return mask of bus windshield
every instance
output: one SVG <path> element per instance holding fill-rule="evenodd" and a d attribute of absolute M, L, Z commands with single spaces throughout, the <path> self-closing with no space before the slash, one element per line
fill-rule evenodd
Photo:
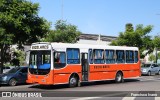
<path fill-rule="evenodd" d="M 31 74 L 44 75 L 49 73 L 51 64 L 51 51 L 45 50 L 40 50 L 38 51 L 31 51 L 30 54 L 29 66 L 29 70 Z"/>

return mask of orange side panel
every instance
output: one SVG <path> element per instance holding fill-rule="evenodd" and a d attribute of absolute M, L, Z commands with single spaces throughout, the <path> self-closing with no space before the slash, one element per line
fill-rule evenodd
<path fill-rule="evenodd" d="M 69 78 L 72 73 L 76 73 L 80 75 L 81 75 L 81 65 L 69 65 L 64 68 L 60 69 L 55 69 L 54 72 L 54 84 L 68 83 L 69 82 Z M 80 78 L 81 80 L 81 76 L 79 76 Z"/>
<path fill-rule="evenodd" d="M 114 70 L 114 66 L 117 66 L 115 65 L 111 65 L 97 64 L 93 64 L 95 65 L 90 65 L 90 69 L 89 78 L 90 81 L 99 80 L 104 80 L 113 79 L 115 76 L 115 72 L 117 71 Z"/>
<path fill-rule="evenodd" d="M 68 83 L 70 75 L 73 73 L 77 73 L 77 74 L 81 75 L 81 70 L 81 65 L 69 65 L 64 68 L 60 69 L 51 70 L 49 74 L 45 75 L 38 75 L 28 74 L 28 78 L 26 82 L 29 83 L 35 83 L 47 85 L 52 84 L 57 84 Z M 81 77 L 80 75 L 80 80 L 81 78 Z"/>
<path fill-rule="evenodd" d="M 106 65 L 102 64 L 96 64 L 90 65 L 90 69 L 89 78 L 90 81 L 95 80 L 103 80 L 107 79 L 106 80 L 110 79 L 114 79 L 116 75 L 117 71 L 121 70 L 123 72 L 124 78 L 136 77 L 141 75 L 140 72 L 140 67 L 139 63 L 137 64 L 110 64 Z"/>
<path fill-rule="evenodd" d="M 70 74 L 55 74 L 54 77 L 54 84 L 69 83 L 68 82 L 68 76 L 69 78 Z"/>
<path fill-rule="evenodd" d="M 137 63 L 139 64 L 110 64 L 106 65 L 102 64 L 94 64 L 90 65 L 89 70 L 89 81 L 99 80 L 103 80 L 114 79 L 117 72 L 117 71 L 121 70 L 123 72 L 124 78 L 136 77 L 141 75 L 140 68 L 140 62 Z M 46 84 L 59 84 L 68 83 L 70 75 L 73 73 L 77 73 L 79 76 L 80 80 L 82 79 L 82 75 L 81 70 L 82 69 L 81 65 L 67 65 L 66 67 L 59 69 L 55 69 L 51 71 L 50 72 L 48 75 L 36 75 L 28 74 L 28 78 L 27 83 L 31 83 Z"/>

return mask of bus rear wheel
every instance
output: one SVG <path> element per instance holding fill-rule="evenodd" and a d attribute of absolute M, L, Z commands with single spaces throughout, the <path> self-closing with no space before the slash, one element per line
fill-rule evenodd
<path fill-rule="evenodd" d="M 76 77 L 72 76 L 69 80 L 69 87 L 76 87 L 78 84 L 78 79 Z"/>
<path fill-rule="evenodd" d="M 116 83 L 120 83 L 124 81 L 123 78 L 123 76 L 121 72 L 119 72 L 116 74 L 115 81 Z"/>

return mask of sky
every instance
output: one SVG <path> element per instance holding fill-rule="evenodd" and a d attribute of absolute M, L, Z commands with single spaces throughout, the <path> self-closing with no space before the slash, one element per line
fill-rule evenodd
<path fill-rule="evenodd" d="M 54 29 L 54 26 L 57 20 L 61 20 L 62 19 L 73 25 L 76 25 L 79 31 L 83 33 L 90 34 L 99 34 L 109 36 L 118 36 L 120 32 L 124 32 L 126 23 L 132 23 L 134 27 L 135 28 L 137 24 L 142 24 L 145 26 L 149 25 L 153 25 L 154 26 L 152 32 L 148 34 L 151 36 L 160 35 L 160 0 L 29 0 L 34 3 L 39 3 L 40 8 L 39 9 L 39 17 L 43 17 L 47 20 L 52 23 L 52 25 L 51 29 Z"/>

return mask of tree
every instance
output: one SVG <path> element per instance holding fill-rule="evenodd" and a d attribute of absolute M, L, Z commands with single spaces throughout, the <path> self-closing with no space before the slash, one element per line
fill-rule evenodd
<path fill-rule="evenodd" d="M 155 55 L 151 54 L 149 56 L 149 61 L 151 61 L 155 62 L 156 60 L 156 59 Z"/>
<path fill-rule="evenodd" d="M 155 60 L 157 64 L 158 54 L 157 56 L 157 51 L 160 50 L 160 36 L 158 35 L 154 37 L 153 42 L 156 52 L 156 60 Z"/>
<path fill-rule="evenodd" d="M 159 60 L 160 58 L 160 52 L 157 54 L 158 58 Z"/>
<path fill-rule="evenodd" d="M 39 4 L 30 2 L 31 1 L 23 0 L 1 0 L 0 3 L 0 40 L 1 58 L 1 65 L 0 69 L 1 69 L 0 73 L 2 73 L 3 70 L 2 67 L 5 61 L 5 55 L 7 50 L 11 44 L 18 44 L 20 48 L 23 45 L 21 44 L 26 44 L 38 41 L 44 36 L 44 34 L 48 32 L 50 27 L 50 23 L 49 23 L 43 18 L 38 16 Z"/>
<path fill-rule="evenodd" d="M 160 36 L 155 36 L 153 40 L 153 43 L 156 48 L 160 49 Z"/>
<path fill-rule="evenodd" d="M 149 61 L 153 61 L 156 62 L 156 60 L 157 60 L 155 55 L 151 54 L 149 56 Z M 160 59 L 160 51 L 157 55 L 157 58 Z"/>
<path fill-rule="evenodd" d="M 68 24 L 66 21 L 58 20 L 55 25 L 55 30 L 51 30 L 45 37 L 42 41 L 53 42 L 64 42 L 71 43 L 76 42 L 77 37 L 81 34 L 80 30 L 79 32 L 76 26 L 74 25 Z"/>
<path fill-rule="evenodd" d="M 154 26 L 149 25 L 145 27 L 142 25 L 141 24 L 136 26 L 136 28 L 134 29 L 132 24 L 131 23 L 127 23 L 129 24 L 126 24 L 125 32 L 120 32 L 118 38 L 116 40 L 112 41 L 113 42 L 109 45 L 125 46 L 123 45 L 128 46 L 132 46 L 139 47 L 141 55 L 141 57 L 144 57 L 144 54 L 142 53 L 144 50 L 148 50 L 146 54 L 147 54 L 153 51 L 154 48 L 152 40 L 150 36 L 148 36 L 148 33 L 150 33 L 153 27 Z"/>
<path fill-rule="evenodd" d="M 14 65 L 15 66 L 24 65 L 25 57 L 25 52 L 20 50 L 13 49 L 12 53 L 13 51 L 13 56 L 12 54 L 13 58 L 11 61 L 13 66 Z"/>

